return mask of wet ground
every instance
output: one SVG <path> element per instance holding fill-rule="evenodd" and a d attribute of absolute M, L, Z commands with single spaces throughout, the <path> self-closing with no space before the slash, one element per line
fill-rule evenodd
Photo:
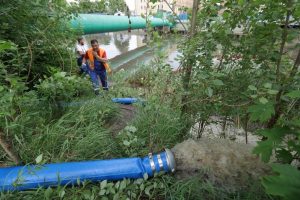
<path fill-rule="evenodd" d="M 120 111 L 117 116 L 113 119 L 111 124 L 109 124 L 108 128 L 112 134 L 114 136 L 115 136 L 122 130 L 133 120 L 136 113 L 136 107 L 135 107 L 132 105 L 125 105 L 121 104 L 119 105 Z"/>

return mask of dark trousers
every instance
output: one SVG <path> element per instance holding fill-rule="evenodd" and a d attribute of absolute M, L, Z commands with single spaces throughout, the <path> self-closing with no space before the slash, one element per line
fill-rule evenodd
<path fill-rule="evenodd" d="M 84 73 L 86 73 L 87 74 L 89 70 L 87 69 L 89 69 L 88 65 L 84 66 L 82 66 L 82 63 L 83 57 L 79 57 L 78 59 L 77 57 L 77 64 L 79 68 L 81 74 Z"/>
<path fill-rule="evenodd" d="M 93 70 L 89 70 L 89 74 L 94 88 L 94 90 L 99 90 L 100 86 L 99 79 L 100 79 L 101 84 L 103 88 L 103 90 L 108 90 L 107 76 L 106 71 L 107 70 L 99 70 L 95 69 Z"/>

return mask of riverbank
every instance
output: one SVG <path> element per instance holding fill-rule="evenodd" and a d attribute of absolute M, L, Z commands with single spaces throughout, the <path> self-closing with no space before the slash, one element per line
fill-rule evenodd
<path fill-rule="evenodd" d="M 50 118 L 42 117 L 39 112 L 35 117 L 35 126 L 31 126 L 29 132 L 23 132 L 16 138 L 21 138 L 22 143 L 15 142 L 17 148 L 24 163 L 29 164 L 35 161 L 40 157 L 39 163 L 46 163 L 85 160 L 106 159 L 125 157 L 144 156 L 151 152 L 158 152 L 165 148 L 171 148 L 185 139 L 180 134 L 181 128 L 179 103 L 180 99 L 180 93 L 173 93 L 180 85 L 180 76 L 174 73 L 164 60 L 157 60 L 139 68 L 133 73 L 125 69 L 118 72 L 111 77 L 114 84 L 109 92 L 99 97 L 95 97 L 91 91 L 82 96 L 72 98 L 70 102 L 82 102 L 82 104 L 73 104 L 69 107 L 55 107 L 50 111 L 56 115 Z M 99 185 L 86 182 L 80 186 L 51 188 L 16 193 L 2 194 L 7 199 L 21 199 L 25 198 L 40 199 L 46 196 L 51 199 L 61 197 L 68 199 L 78 198 L 83 200 L 87 197 L 94 199 L 97 197 L 110 199 L 117 198 L 141 199 L 145 198 L 158 199 L 188 197 L 193 199 L 203 197 L 207 199 L 236 197 L 236 198 L 251 197 L 251 191 L 253 187 L 234 190 L 228 190 L 219 184 L 215 185 L 212 179 L 205 176 L 205 168 L 199 168 L 197 172 L 193 172 L 193 176 L 181 178 L 177 178 L 170 175 L 159 175 L 152 179 L 138 180 L 125 180 L 117 182 L 103 182 Z M 131 111 L 123 112 L 123 108 L 111 102 L 111 97 L 136 97 L 146 100 L 146 105 L 135 104 L 130 107 Z M 132 87 L 132 82 L 139 83 L 137 87 Z M 25 137 L 21 135 L 29 133 L 30 137 Z M 120 188 L 121 183 L 125 187 Z M 26 115 L 34 114 L 30 112 Z"/>

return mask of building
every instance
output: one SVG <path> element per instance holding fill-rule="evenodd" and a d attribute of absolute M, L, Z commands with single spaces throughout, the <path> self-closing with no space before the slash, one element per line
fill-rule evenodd
<path fill-rule="evenodd" d="M 182 12 L 185 8 L 192 8 L 193 6 L 193 0 L 176 0 L 175 12 L 178 14 Z"/>
<path fill-rule="evenodd" d="M 160 1 L 154 4 L 147 1 L 150 1 L 148 0 L 133 0 L 135 5 L 135 9 L 132 12 L 133 15 L 146 15 L 146 13 L 156 13 L 157 11 L 158 10 L 171 11 L 170 7 L 168 5 L 164 0 L 160 0 Z M 172 6 L 174 0 L 167 0 L 170 5 Z M 147 8 L 148 5 L 148 10 Z"/>
<path fill-rule="evenodd" d="M 137 16 L 144 15 L 145 15 L 147 10 L 147 0 L 134 0 L 134 3 L 135 7 L 133 11 L 132 12 L 133 15 L 139 15 Z"/>
<path fill-rule="evenodd" d="M 174 6 L 173 4 L 174 0 L 167 0 L 168 3 L 165 2 L 167 1 L 161 0 L 156 3 L 154 4 L 151 4 L 152 8 L 152 12 L 156 12 L 157 10 L 161 10 L 169 12 L 172 12 L 173 8 L 174 10 Z"/>
<path fill-rule="evenodd" d="M 148 3 L 149 0 L 126 0 L 127 4 L 132 4 L 134 1 L 134 10 L 131 10 L 133 15 L 146 15 L 147 11 L 149 15 L 149 13 L 155 13 L 158 11 L 156 10 L 161 10 L 169 12 L 171 12 L 173 9 L 177 15 L 178 14 L 182 12 L 183 8 L 192 8 L 193 2 L 193 0 L 159 0 L 156 4 Z M 167 1 L 168 3 L 165 2 Z M 175 1 L 175 5 L 174 3 Z M 148 9 L 147 8 L 148 5 Z"/>

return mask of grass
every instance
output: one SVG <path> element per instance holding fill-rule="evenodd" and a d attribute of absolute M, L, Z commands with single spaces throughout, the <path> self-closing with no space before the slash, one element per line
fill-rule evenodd
<path fill-rule="evenodd" d="M 95 97 L 91 94 L 82 97 L 73 98 L 72 102 L 63 102 L 63 107 L 57 107 L 51 110 L 51 106 L 46 109 L 35 107 L 33 103 L 23 108 L 25 114 L 32 116 L 35 122 L 31 121 L 24 116 L 19 120 L 15 131 L 23 127 L 24 130 L 17 134 L 19 139 L 14 139 L 20 155 L 26 164 L 34 163 L 37 156 L 43 155 L 43 163 L 82 160 L 105 159 L 127 156 L 144 156 L 151 152 L 157 152 L 165 148 L 171 148 L 184 139 L 179 134 L 182 127 L 178 105 L 180 98 L 179 93 L 174 92 L 178 86 L 178 77 L 164 67 L 159 70 L 149 66 L 145 66 L 128 77 L 128 71 L 120 71 L 112 77 L 113 84 L 110 92 L 102 97 Z M 114 182 L 91 183 L 86 182 L 79 186 L 48 188 L 29 191 L 1 193 L 0 199 L 31 199 L 35 200 L 42 199 L 142 199 L 170 199 L 174 200 L 189 199 L 267 199 L 260 186 L 255 185 L 245 191 L 227 191 L 223 188 L 210 184 L 203 174 L 183 181 L 169 175 L 160 175 L 148 180 L 126 180 Z M 118 135 L 114 137 L 105 126 L 112 121 L 119 111 L 118 106 L 110 101 L 111 97 L 138 97 L 147 99 L 145 106 L 137 105 L 137 113 L 135 119 Z M 133 82 L 138 83 L 138 87 L 131 87 Z M 130 142 L 129 146 L 124 144 L 125 140 Z M 39 103 L 47 104 L 47 101 L 39 101 Z M 61 114 L 51 113 L 57 111 Z M 30 107 L 35 108 L 30 111 Z"/>

